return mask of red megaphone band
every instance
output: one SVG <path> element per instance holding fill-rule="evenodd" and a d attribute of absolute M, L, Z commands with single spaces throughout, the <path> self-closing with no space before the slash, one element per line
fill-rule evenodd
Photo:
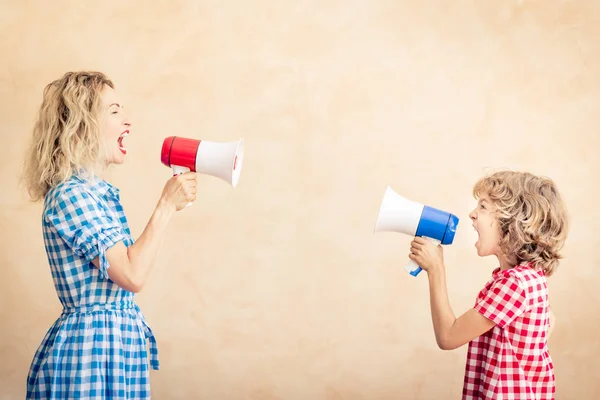
<path fill-rule="evenodd" d="M 172 136 L 164 139 L 161 151 L 161 162 L 168 167 L 175 166 L 179 166 L 188 168 L 192 171 L 196 172 L 196 158 L 199 146 L 201 141 L 199 140 Z"/>

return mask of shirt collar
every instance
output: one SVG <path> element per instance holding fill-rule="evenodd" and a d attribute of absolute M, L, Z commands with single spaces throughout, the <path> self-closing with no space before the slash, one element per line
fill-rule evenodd
<path fill-rule="evenodd" d="M 511 268 L 502 271 L 500 267 L 496 267 L 493 271 L 492 273 L 492 277 L 495 278 L 501 275 L 507 276 L 510 272 L 512 270 L 522 268 L 533 268 L 533 263 L 529 262 L 523 262 Z"/>
<path fill-rule="evenodd" d="M 105 197 L 111 197 L 117 200 L 120 198 L 120 193 L 119 189 L 108 182 L 96 176 L 89 177 L 83 176 L 79 174 L 74 174 L 73 179 L 82 183 L 88 184 L 92 190 L 93 190 L 98 194 Z"/>

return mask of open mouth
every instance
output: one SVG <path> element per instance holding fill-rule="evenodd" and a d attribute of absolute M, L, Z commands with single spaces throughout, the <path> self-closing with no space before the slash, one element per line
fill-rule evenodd
<path fill-rule="evenodd" d="M 129 130 L 125 131 L 119 136 L 118 141 L 120 151 L 124 154 L 127 154 L 127 150 L 125 146 L 123 145 L 123 141 L 125 137 L 129 136 Z"/>

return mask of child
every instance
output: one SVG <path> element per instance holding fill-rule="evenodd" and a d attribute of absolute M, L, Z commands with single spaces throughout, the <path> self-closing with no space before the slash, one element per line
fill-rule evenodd
<path fill-rule="evenodd" d="M 409 258 L 417 262 L 428 274 L 432 320 L 437 343 L 441 349 L 450 350 L 469 343 L 463 389 L 463 399 L 554 399 L 555 383 L 552 360 L 547 347 L 551 316 L 546 278 L 554 273 L 562 256 L 558 253 L 566 238 L 568 227 L 567 211 L 555 185 L 551 180 L 528 173 L 504 171 L 479 179 L 472 192 L 478 201 L 478 207 L 469 214 L 479 237 L 475 246 L 480 257 L 495 255 L 500 265 L 477 297 L 474 308 L 456 318 L 448 301 L 442 247 L 417 236 L 411 244 Z"/>
<path fill-rule="evenodd" d="M 142 235 L 134 243 L 120 199 L 119 190 L 101 178 L 106 167 L 124 163 L 127 151 L 123 139 L 133 132 L 131 124 L 112 82 L 102 72 L 70 72 L 47 85 L 33 132 L 33 140 L 26 159 L 24 178 L 33 201 L 45 200 L 41 219 L 44 241 L 53 280 L 63 311 L 49 330 L 34 355 L 27 380 L 27 399 L 105 398 L 116 399 L 150 399 L 149 362 L 154 369 L 159 368 L 156 342 L 152 332 L 134 299 L 134 293 L 141 290 L 148 278 L 171 216 L 196 198 L 196 173 L 188 173 L 169 179 Z M 150 358 L 146 349 L 147 339 L 151 345 Z"/>

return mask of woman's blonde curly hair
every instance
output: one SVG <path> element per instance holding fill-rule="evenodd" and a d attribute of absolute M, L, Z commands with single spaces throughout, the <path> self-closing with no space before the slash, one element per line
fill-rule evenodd
<path fill-rule="evenodd" d="M 537 176 L 526 172 L 501 171 L 482 178 L 475 185 L 472 192 L 476 199 L 484 195 L 488 195 L 496 208 L 494 212 L 499 222 L 499 227 L 501 235 L 500 248 L 506 256 L 516 256 L 517 265 L 530 262 L 537 268 L 541 268 L 547 276 L 551 276 L 558 266 L 559 260 L 563 258 L 559 252 L 564 245 L 569 227 L 567 210 L 554 182 L 549 178 Z"/>
<path fill-rule="evenodd" d="M 33 137 L 24 162 L 23 178 L 32 201 L 38 201 L 44 198 L 50 189 L 68 178 L 75 173 L 93 175 L 104 167 L 105 154 L 99 130 L 101 93 L 106 85 L 114 89 L 113 83 L 102 72 L 88 71 L 69 72 L 60 78 L 48 84 L 43 91 L 43 97 L 33 129 Z"/>

